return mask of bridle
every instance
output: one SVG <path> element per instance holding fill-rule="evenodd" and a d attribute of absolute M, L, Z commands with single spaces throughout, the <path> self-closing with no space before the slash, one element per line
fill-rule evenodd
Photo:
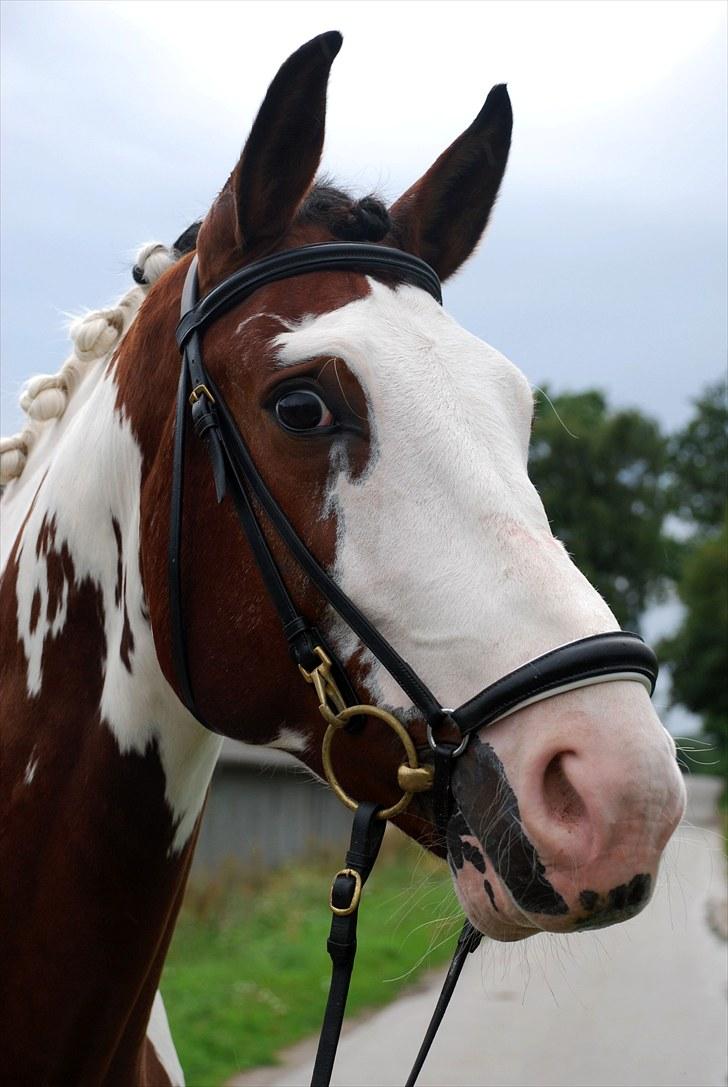
<path fill-rule="evenodd" d="M 404 810 L 415 793 L 432 789 L 434 822 L 443 837 L 453 805 L 451 775 L 453 760 L 463 754 L 472 733 L 530 704 L 579 687 L 615 680 L 638 681 L 652 693 L 657 675 L 657 661 L 651 649 L 635 634 L 619 631 L 595 635 L 563 645 L 513 670 L 456 708 L 443 708 L 426 684 L 325 571 L 296 532 L 263 480 L 219 388 L 203 365 L 200 334 L 226 311 L 269 283 L 313 272 L 353 271 L 419 287 L 442 303 L 440 281 L 432 268 L 419 258 L 396 249 L 365 243 L 327 243 L 301 247 L 263 258 L 235 272 L 198 301 L 197 258 L 193 256 L 184 282 L 177 339 L 182 355 L 175 425 L 169 554 L 169 583 L 173 662 L 182 696 L 189 711 L 209 730 L 218 731 L 196 709 L 190 676 L 183 619 L 181 554 L 187 410 L 209 456 L 218 504 L 229 494 L 278 616 L 293 659 L 305 681 L 313 685 L 327 727 L 322 746 L 323 769 L 336 795 L 355 812 L 352 837 L 344 868 L 334 877 L 330 898 L 333 920 L 327 947 L 332 959 L 332 979 L 311 1087 L 327 1087 L 331 1076 L 356 949 L 356 922 L 362 888 L 376 860 L 386 821 Z M 377 706 L 360 704 L 345 671 L 322 636 L 296 608 L 261 527 L 253 502 L 257 502 L 292 557 L 321 595 L 391 675 L 425 720 L 433 767 L 420 765 L 416 748 L 404 724 L 394 714 Z M 332 743 L 337 732 L 359 733 L 368 717 L 379 718 L 395 732 L 404 746 L 407 761 L 397 771 L 402 797 L 388 808 L 350 798 L 336 779 L 331 758 Z M 481 936 L 466 920 L 434 1014 L 408 1082 L 414 1084 L 468 954 L 478 946 Z"/>

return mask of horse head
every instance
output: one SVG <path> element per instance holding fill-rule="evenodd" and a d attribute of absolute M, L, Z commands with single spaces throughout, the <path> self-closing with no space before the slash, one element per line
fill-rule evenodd
<path fill-rule="evenodd" d="M 527 379 L 502 354 L 461 328 L 421 287 L 351 270 L 312 272 L 263 285 L 204 330 L 204 358 L 263 477 L 297 533 L 345 593 L 448 706 L 457 706 L 497 678 L 565 643 L 619 629 L 610 610 L 555 538 L 526 468 L 534 402 Z M 683 793 L 672 744 L 641 685 L 624 680 L 569 690 L 515 712 L 476 732 L 453 772 L 455 807 L 447 827 L 447 852 L 461 904 L 477 928 L 506 941 L 543 929 L 563 931 L 612 923 L 636 913 L 649 898 L 661 852 L 682 813 Z M 506 87 L 493 87 L 475 121 L 389 209 L 375 198 L 357 200 L 316 178 L 322 150 L 328 74 L 341 40 L 334 32 L 315 38 L 286 61 L 268 90 L 238 163 L 198 231 L 196 246 L 200 292 L 206 294 L 238 270 L 272 254 L 339 240 L 372 242 L 420 256 L 446 281 L 472 253 L 488 221 L 506 167 L 513 121 Z M 280 622 L 229 500 L 219 504 L 202 444 L 189 443 L 186 453 L 182 591 L 191 682 L 201 718 L 224 736 L 286 748 L 321 776 L 324 722 L 288 653 Z M 179 366 L 173 338 L 187 257 L 161 277 L 124 342 L 117 364 L 119 398 L 142 448 L 140 557 L 156 655 L 169 684 L 180 692 L 171 643 L 167 565 L 175 385 Z M 324 633 L 362 702 L 384 708 L 406 724 L 417 750 L 427 752 L 424 721 L 394 678 L 330 608 L 261 515 L 267 542 L 298 609 Z M 394 805 L 402 747 L 384 723 L 371 717 L 360 732 L 337 739 L 332 755 L 342 787 L 350 797 Z M 431 796 L 422 791 L 395 820 L 403 830 L 437 851 Z M 154 396 L 139 373 L 156 368 Z"/>

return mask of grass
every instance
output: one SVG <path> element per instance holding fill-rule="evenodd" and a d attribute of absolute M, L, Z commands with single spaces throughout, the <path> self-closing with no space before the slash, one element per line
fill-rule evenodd
<path fill-rule="evenodd" d="M 328 893 L 332 875 L 341 865 L 341 857 L 318 860 L 262 876 L 229 871 L 214 883 L 190 886 L 170 950 L 161 985 L 174 1039 L 189 1087 L 217 1087 L 237 1071 L 274 1063 L 279 1050 L 319 1030 L 329 979 L 329 961 L 325 946 L 329 926 Z M 424 970 L 450 957 L 462 920 L 445 866 L 403 839 L 394 843 L 387 837 L 377 866 L 364 891 L 359 919 L 359 950 L 348 1003 L 348 1015 L 389 1001 Z"/>

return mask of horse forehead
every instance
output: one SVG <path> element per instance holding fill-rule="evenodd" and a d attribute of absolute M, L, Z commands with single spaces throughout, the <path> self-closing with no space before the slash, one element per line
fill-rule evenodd
<path fill-rule="evenodd" d="M 405 286 L 391 288 L 369 279 L 370 291 L 365 297 L 347 303 L 322 315 L 306 317 L 294 328 L 277 336 L 274 342 L 280 366 L 293 365 L 309 358 L 327 354 L 340 354 L 364 385 L 373 400 L 384 387 L 389 392 L 415 389 L 422 383 L 447 378 L 446 383 L 438 386 L 438 398 L 458 398 L 464 394 L 492 404 L 501 401 L 503 406 L 521 407 L 530 414 L 531 394 L 527 381 L 518 369 L 498 351 L 464 329 L 420 288 Z"/>

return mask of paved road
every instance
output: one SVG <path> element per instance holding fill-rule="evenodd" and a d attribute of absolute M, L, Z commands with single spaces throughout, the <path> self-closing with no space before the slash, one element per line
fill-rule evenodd
<path fill-rule="evenodd" d="M 657 1087 L 726 1087 L 728 1043 L 726 998 L 727 974 L 726 944 L 706 924 L 708 903 L 725 896 L 725 874 L 721 844 L 716 829 L 710 827 L 718 783 L 697 779 L 691 785 L 688 816 L 669 849 L 654 900 L 639 917 L 623 926 L 568 938 L 538 937 L 511 948 L 491 943 L 471 957 L 420 1080 L 421 1087 Z M 439 990 L 439 974 L 430 985 L 352 1027 L 342 1042 L 333 1081 L 334 1087 L 402 1087 Z M 241 1077 L 237 1084 L 302 1087 L 310 1082 L 311 1044 L 298 1048 L 300 1060 L 270 1072 Z"/>

